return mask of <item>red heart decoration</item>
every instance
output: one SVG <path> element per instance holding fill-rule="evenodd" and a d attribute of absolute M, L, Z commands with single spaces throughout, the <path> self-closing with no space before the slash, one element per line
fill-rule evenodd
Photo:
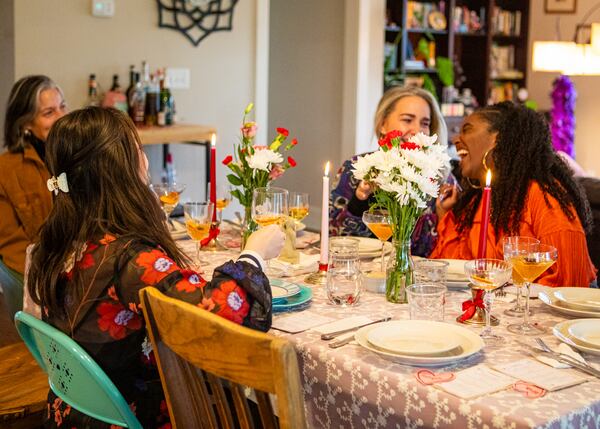
<path fill-rule="evenodd" d="M 524 396 L 528 398 L 538 398 L 543 396 L 546 394 L 546 390 L 540 387 L 530 383 L 523 381 L 517 381 L 513 386 L 513 390 L 523 393 Z"/>
<path fill-rule="evenodd" d="M 433 373 L 432 371 L 425 369 L 421 369 L 415 373 L 415 377 L 421 384 L 426 385 L 432 385 L 437 383 L 441 383 L 451 381 L 455 379 L 455 373 Z"/>

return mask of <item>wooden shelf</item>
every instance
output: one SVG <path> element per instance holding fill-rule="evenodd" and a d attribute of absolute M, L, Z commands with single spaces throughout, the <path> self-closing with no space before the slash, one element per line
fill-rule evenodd
<path fill-rule="evenodd" d="M 431 74 L 437 74 L 437 69 L 433 68 L 422 68 L 424 69 L 418 68 L 405 68 L 405 73 L 416 74 L 424 73 Z"/>
<path fill-rule="evenodd" d="M 447 35 L 449 31 L 445 30 L 438 30 L 426 28 L 410 28 L 406 30 L 409 33 L 416 33 L 423 34 L 427 33 L 439 35 Z"/>
<path fill-rule="evenodd" d="M 171 126 L 159 127 L 138 127 L 138 131 L 142 144 L 146 145 L 172 143 L 185 142 L 206 142 L 210 141 L 212 133 L 216 133 L 216 128 L 211 126 L 188 124 L 176 124 Z"/>
<path fill-rule="evenodd" d="M 477 32 L 457 32 L 456 31 L 455 36 L 460 37 L 485 37 L 487 36 L 486 33 Z"/>

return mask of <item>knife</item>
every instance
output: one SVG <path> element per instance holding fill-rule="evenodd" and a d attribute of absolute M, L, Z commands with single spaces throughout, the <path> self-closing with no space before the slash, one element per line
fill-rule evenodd
<path fill-rule="evenodd" d="M 387 316 L 377 320 L 367 323 L 350 328 L 345 329 L 321 335 L 321 340 L 327 341 L 332 339 L 342 334 L 353 331 L 366 326 L 387 321 L 391 320 L 391 316 Z"/>

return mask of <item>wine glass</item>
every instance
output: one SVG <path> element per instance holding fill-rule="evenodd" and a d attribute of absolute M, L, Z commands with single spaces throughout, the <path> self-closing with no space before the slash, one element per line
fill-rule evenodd
<path fill-rule="evenodd" d="M 209 236 L 212 220 L 212 216 L 214 209 L 214 204 L 211 202 L 186 202 L 184 205 L 184 209 L 185 225 L 189 236 L 196 243 L 196 256 L 195 261 L 198 266 L 206 261 L 201 261 L 200 254 L 201 241 Z"/>
<path fill-rule="evenodd" d="M 524 315 L 523 323 L 508 325 L 507 329 L 511 332 L 524 335 L 538 335 L 544 332 L 544 329 L 535 325 L 530 323 L 529 312 L 530 284 L 551 266 L 556 262 L 559 253 L 555 247 L 545 244 L 537 243 L 528 237 L 511 237 L 514 239 L 510 250 L 509 259 L 513 265 L 516 272 L 523 278 L 526 289 L 526 305 Z"/>
<path fill-rule="evenodd" d="M 252 209 L 252 219 L 261 227 L 275 224 L 280 225 L 284 222 L 285 218 L 288 214 L 288 210 L 289 194 L 287 190 L 281 188 L 271 187 L 270 188 L 263 187 L 257 188 L 253 191 Z M 267 274 L 274 276 L 282 274 L 282 270 L 278 270 L 271 267 L 270 262 L 267 260 Z"/>
<path fill-rule="evenodd" d="M 157 196 L 161 205 L 162 209 L 165 214 L 167 223 L 170 215 L 178 203 L 180 198 L 180 194 L 185 190 L 186 185 L 179 183 L 173 183 L 171 184 L 151 184 L 150 186 L 153 191 Z"/>
<path fill-rule="evenodd" d="M 308 193 L 296 192 L 291 192 L 289 195 L 289 216 L 295 220 L 294 224 L 296 229 L 298 225 L 309 213 L 309 197 Z"/>
<path fill-rule="evenodd" d="M 504 311 L 504 314 L 511 316 L 522 316 L 526 310 L 522 304 L 522 292 L 524 284 L 524 280 L 518 273 L 513 265 L 512 282 L 517 291 L 517 298 L 515 306 Z M 503 246 L 504 260 L 510 261 L 513 246 L 520 242 L 530 241 L 530 242 L 539 244 L 539 240 L 531 237 L 524 237 L 515 236 L 511 237 L 504 237 L 502 242 Z"/>
<path fill-rule="evenodd" d="M 387 210 L 375 210 L 373 211 L 365 211 L 363 214 L 362 219 L 365 224 L 382 243 L 381 256 L 381 272 L 385 273 L 385 263 L 384 259 L 385 251 L 385 244 L 392 235 L 393 231 L 389 216 Z"/>
<path fill-rule="evenodd" d="M 231 200 L 231 194 L 232 190 L 231 186 L 227 185 L 218 185 L 217 187 L 216 208 L 218 216 L 219 225 L 222 221 L 222 211 L 230 204 Z"/>
<path fill-rule="evenodd" d="M 491 325 L 491 313 L 494 295 L 493 290 L 503 285 L 510 279 L 512 271 L 512 266 L 510 262 L 496 259 L 475 259 L 465 263 L 465 273 L 469 278 L 474 289 L 480 289 L 484 291 L 483 299 L 485 307 L 486 326 L 480 335 L 488 345 L 497 345 L 504 342 L 504 338 L 493 333 Z"/>

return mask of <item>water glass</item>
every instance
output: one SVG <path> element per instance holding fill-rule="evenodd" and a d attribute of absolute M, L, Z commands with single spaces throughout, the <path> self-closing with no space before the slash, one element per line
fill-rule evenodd
<path fill-rule="evenodd" d="M 414 279 L 416 283 L 438 283 L 445 284 L 446 282 L 449 263 L 447 261 L 437 260 L 429 260 L 426 259 L 422 260 L 418 260 L 414 262 Z"/>
<path fill-rule="evenodd" d="M 360 268 L 360 259 L 358 253 L 358 239 L 336 237 L 330 241 L 329 261 L 326 287 L 329 301 L 333 304 L 343 306 L 353 306 L 358 302 L 362 291 L 362 274 Z"/>
<path fill-rule="evenodd" d="M 416 283 L 407 287 L 407 293 L 410 316 L 410 320 L 424 320 L 443 321 L 444 317 L 445 299 L 447 288 L 443 284 L 437 283 Z"/>

